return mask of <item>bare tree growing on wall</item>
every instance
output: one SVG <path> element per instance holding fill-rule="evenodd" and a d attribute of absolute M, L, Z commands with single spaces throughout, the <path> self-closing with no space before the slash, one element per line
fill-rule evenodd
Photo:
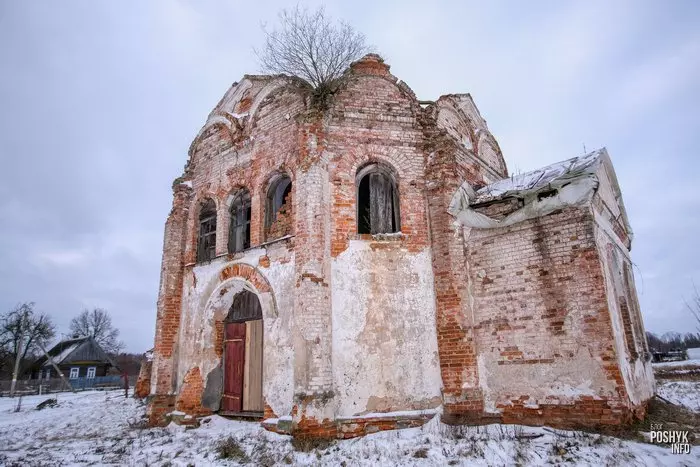
<path fill-rule="evenodd" d="M 334 21 L 327 16 L 323 7 L 310 11 L 297 5 L 294 9 L 283 9 L 279 15 L 279 25 L 270 31 L 262 27 L 265 34 L 265 44 L 261 50 L 256 50 L 263 72 L 276 74 L 280 73 L 298 77 L 307 81 L 318 91 L 327 90 L 352 62 L 369 52 L 370 48 L 366 43 L 365 36 L 346 23 Z"/>
<path fill-rule="evenodd" d="M 107 352 L 111 354 L 118 354 L 123 347 L 123 343 L 118 340 L 119 330 L 113 326 L 111 318 L 109 314 L 106 310 L 99 308 L 95 308 L 91 310 L 84 310 L 76 317 L 71 320 L 69 328 L 72 334 L 77 337 L 91 337 Z"/>

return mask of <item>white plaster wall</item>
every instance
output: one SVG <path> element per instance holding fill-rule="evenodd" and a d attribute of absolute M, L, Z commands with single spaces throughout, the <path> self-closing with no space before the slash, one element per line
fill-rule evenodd
<path fill-rule="evenodd" d="M 586 345 L 581 345 L 575 352 L 573 356 L 566 359 L 558 359 L 551 363 L 543 364 L 499 365 L 499 353 L 482 348 L 477 358 L 479 373 L 479 381 L 483 394 L 485 412 L 500 413 L 497 404 L 510 404 L 510 397 L 530 396 L 524 406 L 536 408 L 541 404 L 570 404 L 576 402 L 582 396 L 602 397 L 613 400 L 617 397 L 614 384 L 607 378 L 601 361 L 591 358 L 591 354 Z"/>
<path fill-rule="evenodd" d="M 338 416 L 349 416 L 373 412 L 432 408 L 440 405 L 441 385 L 436 335 L 434 286 L 430 251 L 426 249 L 417 255 L 397 246 L 372 250 L 370 242 L 356 240 L 350 242 L 348 249 L 332 261 L 332 306 L 333 374 Z"/>
<path fill-rule="evenodd" d="M 258 271 L 266 278 L 272 289 L 272 293 L 258 293 L 251 284 L 236 277 L 221 282 L 218 274 L 230 264 L 243 263 L 257 268 L 259 258 L 267 253 L 265 247 L 246 251 L 243 257 L 232 262 L 226 261 L 224 257 L 203 265 L 198 265 L 185 275 L 183 290 L 182 314 L 177 348 L 175 356 L 178 394 L 185 375 L 192 367 L 198 367 L 206 385 L 206 376 L 222 362 L 215 349 L 215 323 L 224 319 L 236 294 L 245 288 L 257 293 L 263 310 L 264 343 L 263 350 L 263 395 L 266 401 L 279 416 L 291 412 L 293 393 L 293 351 L 290 337 L 291 321 L 293 313 L 294 261 L 271 261 L 269 268 L 259 267 Z"/>
<path fill-rule="evenodd" d="M 626 249 L 622 248 L 618 238 L 612 231 L 611 227 L 605 227 L 601 225 L 604 221 L 603 217 L 597 216 L 596 241 L 602 262 L 607 294 L 607 302 L 613 330 L 617 360 L 631 403 L 636 405 L 653 397 L 655 390 L 655 381 L 650 360 L 646 362 L 641 354 L 636 360 L 630 361 L 630 355 L 627 349 L 624 333 L 624 327 L 621 314 L 616 297 L 616 290 L 620 291 L 624 290 L 624 284 L 621 277 L 612 277 L 610 271 L 615 271 L 619 266 L 610 267 L 607 246 L 612 243 L 617 255 L 621 258 L 626 257 Z"/>

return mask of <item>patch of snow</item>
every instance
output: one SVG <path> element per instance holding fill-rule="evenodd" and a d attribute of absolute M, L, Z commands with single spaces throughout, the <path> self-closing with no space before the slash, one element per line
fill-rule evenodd
<path fill-rule="evenodd" d="M 606 465 L 699 465 L 700 449 L 694 445 L 690 454 L 674 455 L 668 447 L 632 442 L 595 434 L 513 425 L 462 426 L 454 427 L 442 424 L 437 416 L 422 427 L 382 432 L 355 439 L 338 441 L 329 447 L 303 452 L 294 450 L 289 436 L 266 432 L 258 423 L 228 420 L 217 416 L 203 418 L 201 428 L 191 429 L 172 424 L 164 428 L 145 429 L 139 425 L 145 415 L 145 407 L 140 401 L 124 398 L 120 391 L 67 393 L 57 394 L 58 406 L 38 411 L 33 408 L 46 398 L 41 396 L 24 397 L 21 412 L 13 412 L 18 399 L 0 398 L 0 437 L 3 441 L 0 465 L 143 465 L 202 466 L 250 464 L 255 465 L 350 465 L 354 466 L 429 465 L 541 465 L 545 464 Z M 219 459 L 217 446 L 224 439 L 238 446 L 242 454 L 240 458 Z"/>
<path fill-rule="evenodd" d="M 603 150 L 596 150 L 582 156 L 555 163 L 533 171 L 517 175 L 495 182 L 476 191 L 476 202 L 482 202 L 501 197 L 509 193 L 536 190 L 547 186 L 557 179 L 577 177 L 584 174 L 595 174 Z"/>
<path fill-rule="evenodd" d="M 79 345 L 83 343 L 83 341 L 80 341 L 69 346 L 65 348 L 57 355 L 52 357 L 54 363 L 59 364 L 75 350 Z M 49 361 L 43 366 L 50 366 Z"/>
<path fill-rule="evenodd" d="M 663 362 L 657 363 L 653 363 L 652 366 L 654 368 L 670 368 L 674 367 L 695 366 L 700 367 L 700 358 L 698 359 L 691 359 L 679 361 Z"/>
<path fill-rule="evenodd" d="M 673 403 L 684 407 L 694 412 L 700 413 L 700 381 L 669 381 L 658 384 L 657 389 L 657 393 L 662 397 Z"/>

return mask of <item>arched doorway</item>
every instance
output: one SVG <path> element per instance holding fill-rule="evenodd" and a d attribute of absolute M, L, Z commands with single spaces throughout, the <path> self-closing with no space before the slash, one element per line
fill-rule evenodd
<path fill-rule="evenodd" d="M 224 383 L 221 407 L 222 412 L 235 414 L 248 413 L 262 413 L 264 409 L 263 403 L 262 390 L 263 326 L 261 305 L 256 294 L 245 290 L 235 296 L 230 310 L 225 321 L 223 362 L 224 374 Z"/>

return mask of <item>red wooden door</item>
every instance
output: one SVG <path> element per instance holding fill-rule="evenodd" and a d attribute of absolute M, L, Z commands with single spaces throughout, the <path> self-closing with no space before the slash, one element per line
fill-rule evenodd
<path fill-rule="evenodd" d="M 245 352 L 246 323 L 226 323 L 225 331 L 224 350 L 224 388 L 222 400 L 222 410 L 229 412 L 241 412 L 242 410 Z"/>

